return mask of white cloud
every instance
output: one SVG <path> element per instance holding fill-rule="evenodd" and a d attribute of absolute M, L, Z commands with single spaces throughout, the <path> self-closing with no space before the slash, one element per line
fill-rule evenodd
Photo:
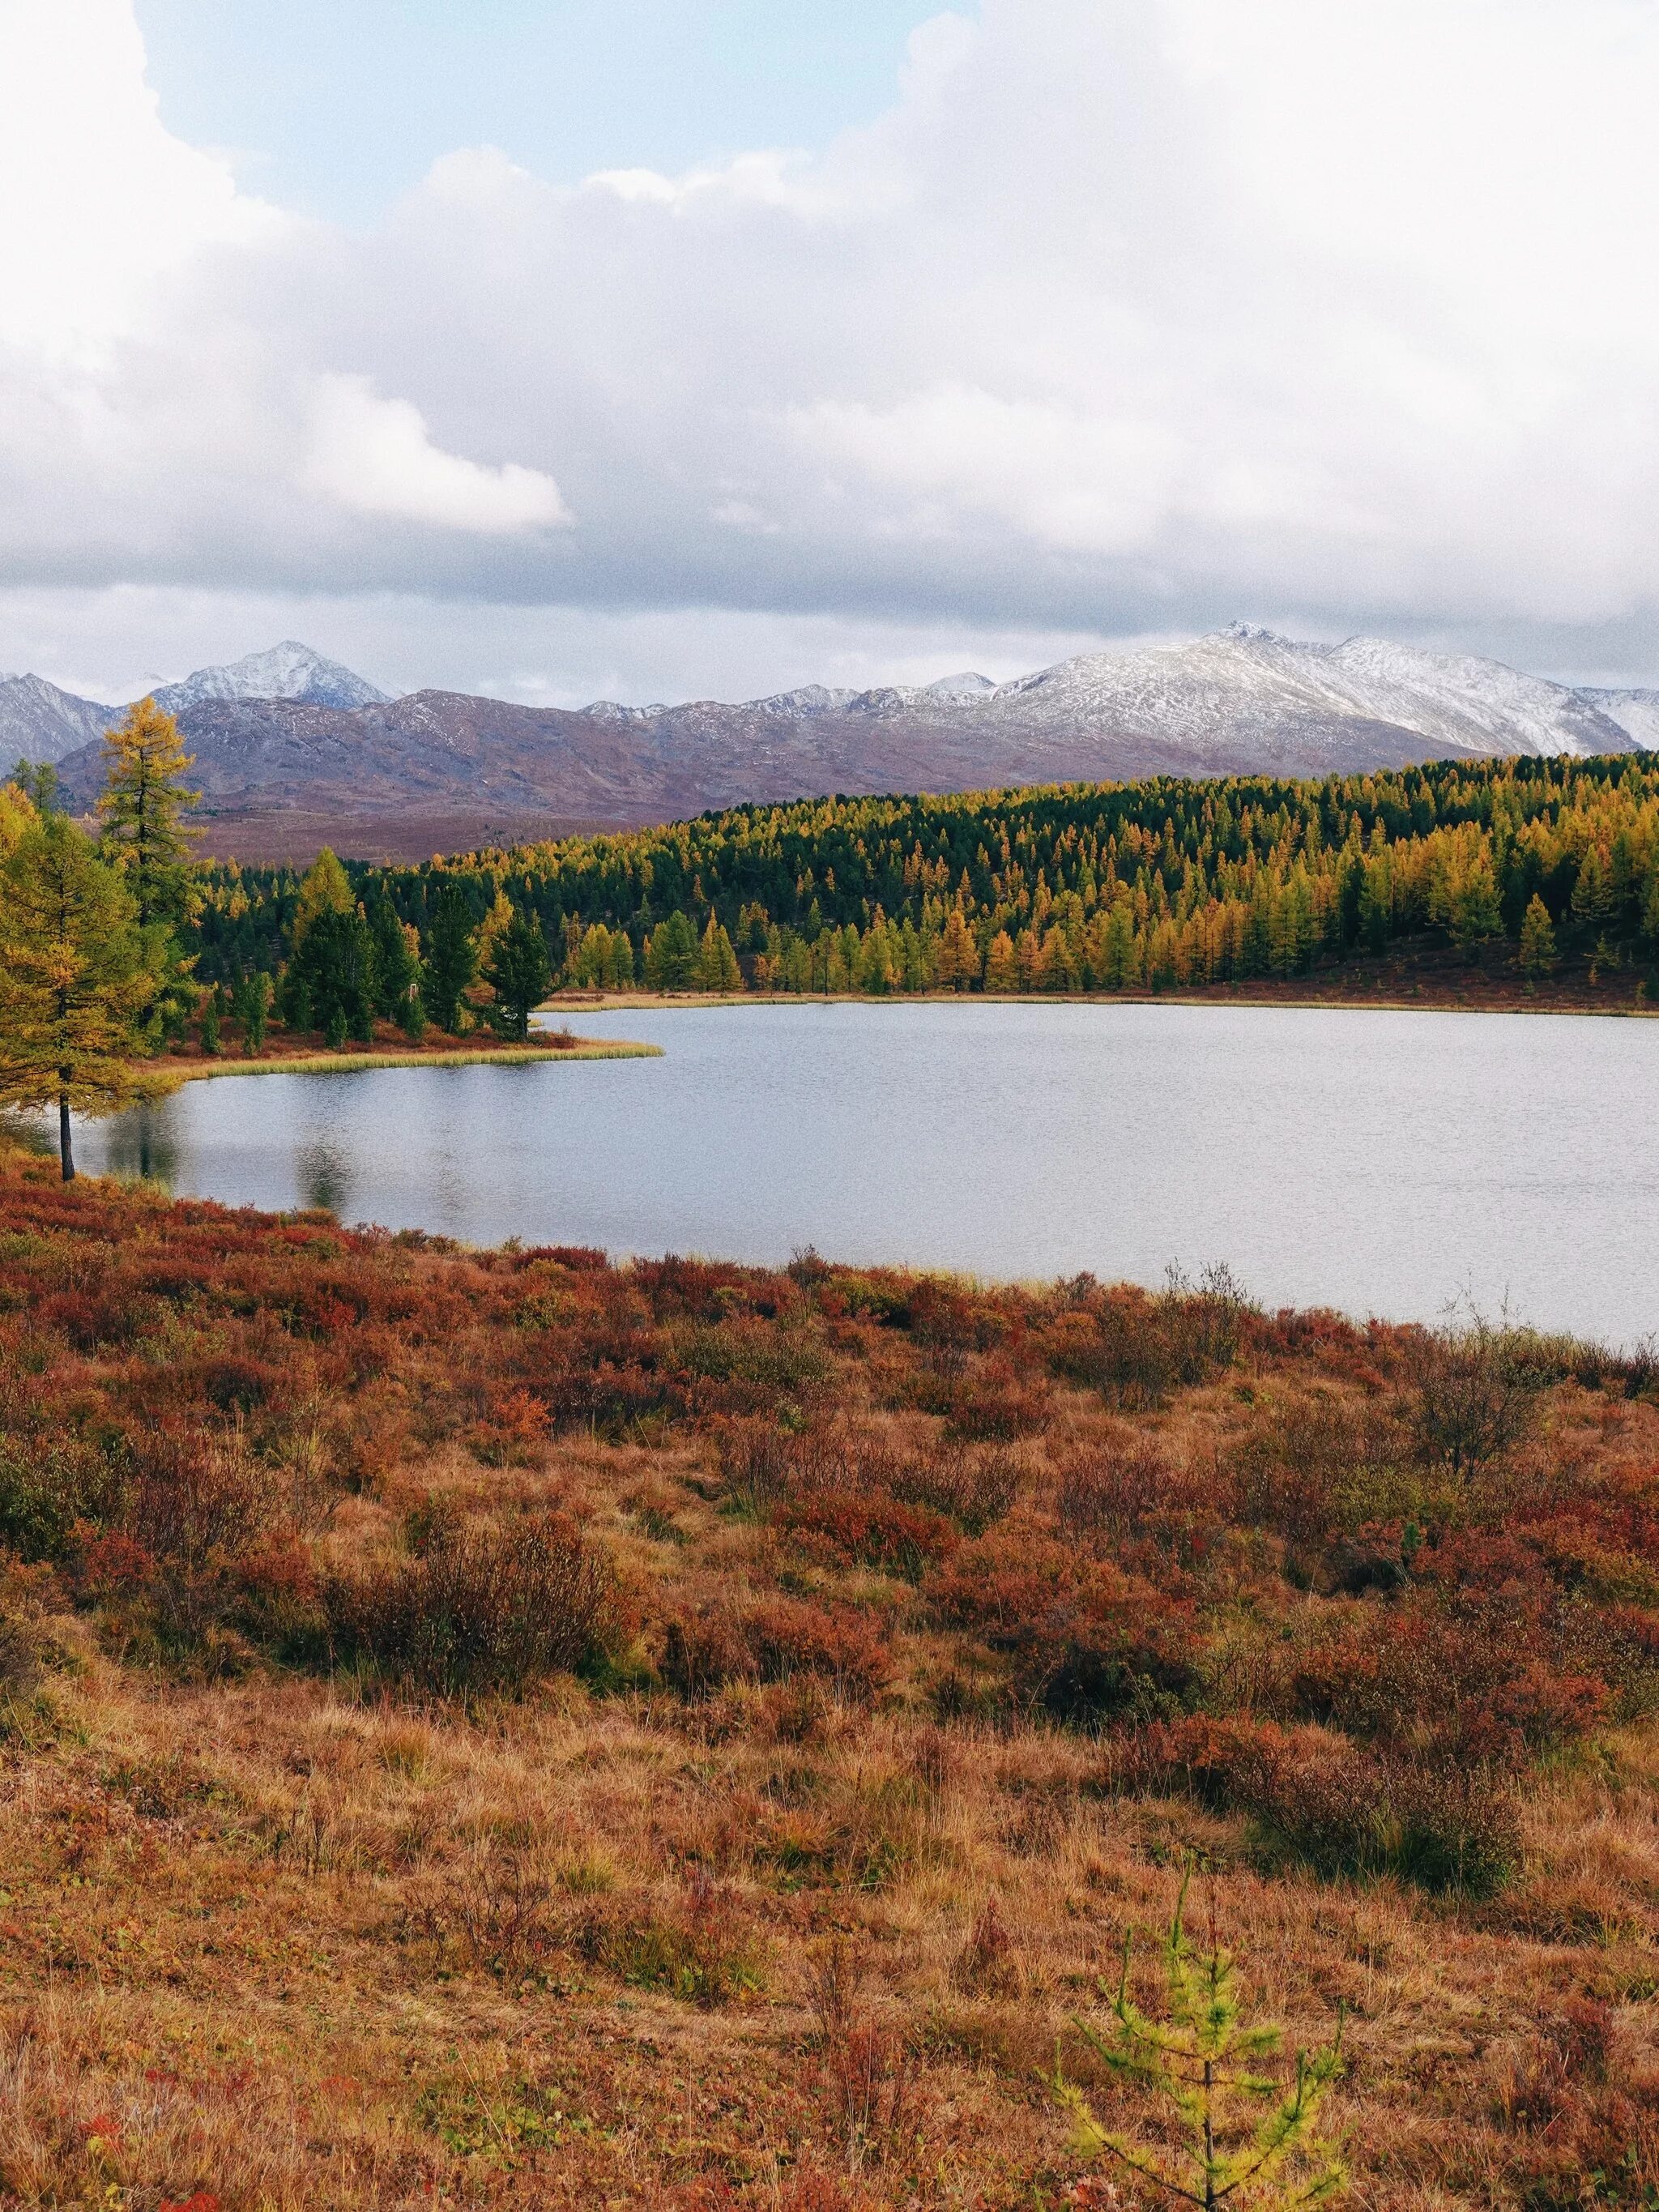
<path fill-rule="evenodd" d="M 313 442 L 305 472 L 306 484 L 348 508 L 367 515 L 406 520 L 469 532 L 498 535 L 571 522 L 554 479 L 512 462 L 493 468 L 446 452 L 434 445 L 421 412 L 407 400 L 381 398 L 365 377 L 334 374 L 318 379 L 313 393 Z"/>
<path fill-rule="evenodd" d="M 247 200 L 222 163 L 167 137 L 145 87 L 128 0 L 0 0 L 0 573 L 19 587 L 393 596 L 380 605 L 727 611 L 785 639 L 810 611 L 882 636 L 985 625 L 1033 638 L 1198 627 L 1238 614 L 1549 646 L 1648 634 L 1659 574 L 1659 307 L 1650 280 L 1659 179 L 1647 147 L 1659 82 L 1659 8 L 1634 0 L 984 0 L 977 21 L 945 15 L 916 33 L 892 111 L 814 156 L 762 149 L 681 178 L 622 171 L 556 190 L 487 149 L 457 151 L 364 238 L 301 222 Z"/>
<path fill-rule="evenodd" d="M 159 125 L 154 97 L 144 85 L 143 46 L 128 0 L 0 0 L 0 340 L 82 351 L 142 318 L 158 283 L 208 246 L 255 244 L 281 228 L 280 216 L 240 195 L 224 165 L 169 137 Z"/>

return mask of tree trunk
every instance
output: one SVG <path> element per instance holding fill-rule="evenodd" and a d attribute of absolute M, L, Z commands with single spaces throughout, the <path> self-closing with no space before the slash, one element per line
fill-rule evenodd
<path fill-rule="evenodd" d="M 65 1182 L 75 1179 L 76 1173 L 73 1155 L 70 1106 L 67 1093 L 60 1090 L 58 1103 L 60 1158 L 62 1178 Z"/>

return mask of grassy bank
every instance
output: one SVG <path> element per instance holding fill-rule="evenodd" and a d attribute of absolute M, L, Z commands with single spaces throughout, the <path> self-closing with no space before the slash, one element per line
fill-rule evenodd
<path fill-rule="evenodd" d="M 1252 1309 L 1225 1280 L 1157 1297 L 1081 1279 L 1030 1291 L 800 1261 L 785 1273 L 669 1260 L 615 1269 L 585 1249 L 484 1250 L 183 1201 L 0 1152 L 0 2202 L 276 2212 L 626 2206 L 684 2212 L 1024 2212 L 1075 2201 L 1067 2124 L 1037 2079 L 1057 2048 L 1117 2128 L 1149 2125 L 1142 2089 L 1107 2084 L 1072 2029 L 1134 1928 L 1165 1921 L 1184 1868 L 1291 2047 L 1317 2045 L 1347 2008 L 1340 2109 L 1360 2202 L 1374 2210 L 1650 2205 L 1658 2187 L 1659 1409 L 1653 1366 L 1555 1339 L 1424 1332 Z"/>
<path fill-rule="evenodd" d="M 156 1062 L 157 1067 L 185 1081 L 248 1075 L 343 1073 L 403 1067 L 451 1067 L 477 1065 L 517 1066 L 583 1060 L 661 1056 L 660 1046 L 622 1040 L 583 1039 L 569 1046 L 469 1048 L 462 1047 L 436 1051 L 380 1049 L 269 1055 L 254 1060 L 203 1057 L 179 1063 Z"/>

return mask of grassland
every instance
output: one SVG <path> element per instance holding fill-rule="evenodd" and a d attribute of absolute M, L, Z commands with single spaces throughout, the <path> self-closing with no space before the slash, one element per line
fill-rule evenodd
<path fill-rule="evenodd" d="M 1082 2178 L 1042 2074 L 1056 2051 L 1120 2126 L 1154 2124 L 1134 2086 L 1099 2081 L 1072 2031 L 1132 1927 L 1161 1923 L 1189 1866 L 1253 1998 L 1311 2045 L 1346 2007 L 1348 2067 L 1337 2100 L 1359 2204 L 1382 2209 L 1650 2206 L 1659 2188 L 1659 1391 L 1650 1363 L 1469 1326 L 1445 1335 L 1253 1310 L 1223 1278 L 1155 1297 L 1081 1280 L 1024 1292 L 800 1261 L 785 1273 L 668 1261 L 619 1270 L 580 1249 L 486 1251 L 166 1200 L 0 1154 L 0 2203 L 252 2212 L 264 2207 L 1007 2208 L 1060 2204 Z"/>

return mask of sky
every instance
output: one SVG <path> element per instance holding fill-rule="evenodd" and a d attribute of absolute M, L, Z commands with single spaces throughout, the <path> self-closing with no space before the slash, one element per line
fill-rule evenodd
<path fill-rule="evenodd" d="M 985 0 L 942 11 L 893 0 L 0 0 L 0 659 L 102 699 L 295 636 L 397 690 L 436 683 L 546 703 L 757 696 L 795 682 L 921 681 L 969 666 L 1001 678 L 1075 652 L 1251 621 L 1316 637 L 1365 630 L 1590 681 L 1659 679 L 1658 171 L 1647 149 L 1659 78 L 1659 6 L 1640 0 Z"/>

